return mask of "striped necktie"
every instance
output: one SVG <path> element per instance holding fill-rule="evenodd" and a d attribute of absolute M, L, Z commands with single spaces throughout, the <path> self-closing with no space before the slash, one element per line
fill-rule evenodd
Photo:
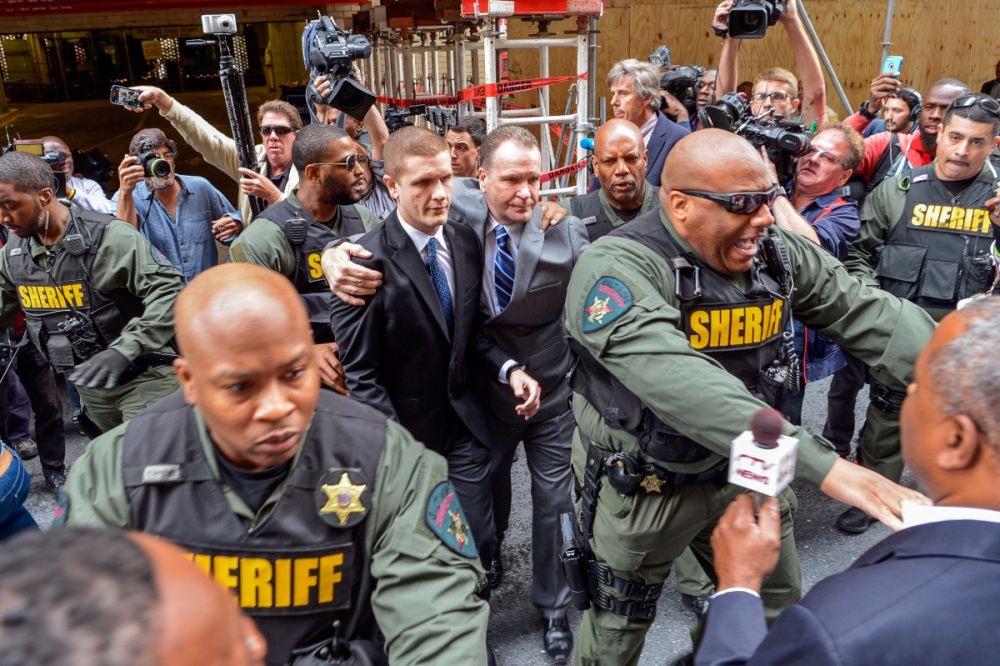
<path fill-rule="evenodd" d="M 497 250 L 494 263 L 494 283 L 498 306 L 500 311 L 506 309 L 511 300 L 513 290 L 515 270 L 515 263 L 511 253 L 509 243 L 510 237 L 504 225 L 498 225 L 495 230 L 497 245 Z"/>
<path fill-rule="evenodd" d="M 432 237 L 428 242 L 426 247 L 427 251 L 426 266 L 430 274 L 435 291 L 440 302 L 444 317 L 450 330 L 454 329 L 454 314 L 452 297 L 446 276 L 438 260 L 437 254 L 439 246 L 439 241 Z"/>

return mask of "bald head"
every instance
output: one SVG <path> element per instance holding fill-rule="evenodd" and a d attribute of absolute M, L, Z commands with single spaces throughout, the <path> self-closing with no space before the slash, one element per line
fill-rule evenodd
<path fill-rule="evenodd" d="M 177 340 L 182 356 L 200 355 L 219 344 L 242 346 L 244 342 L 252 345 L 265 344 L 269 341 L 261 336 L 264 330 L 280 337 L 303 337 L 311 340 L 311 332 L 306 312 L 301 299 L 288 279 L 278 273 L 253 264 L 233 263 L 219 265 L 200 273 L 181 293 L 176 304 L 175 316 Z"/>
<path fill-rule="evenodd" d="M 607 150 L 609 145 L 613 142 L 622 141 L 629 141 L 638 147 L 643 147 L 643 139 L 640 129 L 633 123 L 625 119 L 614 118 L 605 123 L 595 134 L 595 154 L 600 155 Z"/>
<path fill-rule="evenodd" d="M 661 176 L 661 195 L 671 190 L 697 189 L 721 192 L 742 190 L 727 185 L 738 174 L 767 174 L 760 154 L 748 141 L 732 133 L 717 129 L 711 128 L 691 133 L 677 142 L 667 156 Z"/>

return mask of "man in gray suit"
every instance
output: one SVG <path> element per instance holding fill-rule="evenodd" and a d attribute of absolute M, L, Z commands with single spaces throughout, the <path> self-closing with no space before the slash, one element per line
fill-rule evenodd
<path fill-rule="evenodd" d="M 485 366 L 482 371 L 483 395 L 492 419 L 493 497 L 498 540 L 490 584 L 499 584 L 499 547 L 510 516 L 510 468 L 518 442 L 523 442 L 531 479 L 533 513 L 532 530 L 533 582 L 531 598 L 545 620 L 544 647 L 557 662 L 570 656 L 572 637 L 566 618 L 569 596 L 559 557 L 559 513 L 572 512 L 570 457 L 574 420 L 569 407 L 570 390 L 567 377 L 572 366 L 571 352 L 564 333 L 562 318 L 566 290 L 573 265 L 588 243 L 585 224 L 574 216 L 543 232 L 541 227 L 540 188 L 541 160 L 537 140 L 521 126 L 504 126 L 489 134 L 480 148 L 479 180 L 455 183 L 452 210 L 459 212 L 481 240 L 484 248 L 484 272 L 480 302 L 486 334 L 511 357 L 526 365 L 526 371 L 542 385 L 541 409 L 530 420 L 518 419 L 510 406 L 509 390 Z"/>

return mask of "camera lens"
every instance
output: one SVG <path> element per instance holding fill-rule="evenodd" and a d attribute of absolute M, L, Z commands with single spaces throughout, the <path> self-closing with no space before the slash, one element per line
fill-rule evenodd
<path fill-rule="evenodd" d="M 161 158 L 155 158 L 147 162 L 146 169 L 147 176 L 162 178 L 167 177 L 170 173 L 170 163 Z"/>

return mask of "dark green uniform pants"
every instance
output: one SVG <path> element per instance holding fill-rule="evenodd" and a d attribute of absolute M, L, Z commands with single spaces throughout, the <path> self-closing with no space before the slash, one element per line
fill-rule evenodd
<path fill-rule="evenodd" d="M 711 533 L 728 504 L 744 489 L 730 485 L 720 486 L 710 483 L 681 487 L 658 494 L 647 494 L 643 491 L 624 497 L 605 482 L 600 490 L 591 543 L 596 559 L 611 568 L 617 576 L 644 584 L 662 583 L 668 575 L 672 564 L 688 546 L 707 572 L 714 578 L 710 540 Z M 638 662 L 652 620 L 630 619 L 593 606 L 584 615 L 578 638 L 575 663 L 584 666 L 626 666 Z M 789 488 L 780 497 L 782 542 L 779 562 L 773 574 L 765 581 L 762 593 L 768 619 L 773 620 L 786 605 L 796 602 L 801 597 L 801 574 L 794 539 L 792 519 L 797 502 L 793 492 Z M 611 595 L 620 598 L 611 587 L 601 587 Z"/>
<path fill-rule="evenodd" d="M 86 414 L 95 425 L 105 432 L 130 419 L 141 410 L 178 389 L 179 385 L 173 367 L 169 365 L 151 367 L 128 383 L 112 389 L 76 387 Z"/>
<path fill-rule="evenodd" d="M 858 450 L 858 460 L 864 466 L 897 483 L 900 481 L 904 466 L 900 445 L 899 411 L 893 414 L 887 413 L 870 403 L 867 410 L 865 424 L 860 434 Z M 894 405 L 897 399 L 893 399 Z"/>

